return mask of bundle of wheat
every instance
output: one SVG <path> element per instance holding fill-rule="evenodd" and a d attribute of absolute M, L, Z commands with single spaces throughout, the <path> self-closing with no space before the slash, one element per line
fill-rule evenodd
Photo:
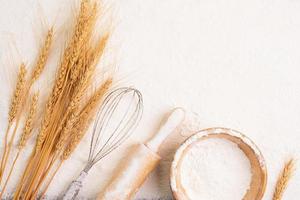
<path fill-rule="evenodd" d="M 12 145 L 15 139 L 16 135 L 20 122 L 21 117 L 23 112 L 32 86 L 39 77 L 44 69 L 49 56 L 51 46 L 53 38 L 53 28 L 50 28 L 47 33 L 43 44 L 40 50 L 33 70 L 31 76 L 29 80 L 26 79 L 27 69 L 24 63 L 21 63 L 18 75 L 16 86 L 11 101 L 8 118 L 8 126 L 5 134 L 4 143 L 4 148 L 3 153 L 1 158 L 0 175 L 0 183 L 2 183 L 3 179 L 4 172 L 6 168 L 12 149 Z M 5 190 L 7 184 L 9 180 L 15 164 L 23 147 L 18 149 L 19 151 L 12 165 L 0 194 L 0 198 L 1 198 Z M 29 112 L 32 112 L 28 118 L 26 123 L 27 129 L 25 134 L 29 134 L 28 131 L 29 131 L 28 126 L 32 126 L 34 116 L 36 108 L 31 107 Z M 36 107 L 37 101 L 37 95 L 33 95 L 36 96 L 32 100 L 32 106 Z M 24 140 L 23 143 L 20 147 L 26 145 Z M 28 139 L 29 135 L 25 138 Z M 30 116 L 33 119 L 29 119 Z"/>
<path fill-rule="evenodd" d="M 53 87 L 48 97 L 46 105 L 43 111 L 43 118 L 38 133 L 35 147 L 32 152 L 22 176 L 19 181 L 16 191 L 14 195 L 14 199 L 35 199 L 39 193 L 45 194 L 55 174 L 66 159 L 68 159 L 86 132 L 95 114 L 97 108 L 102 101 L 105 94 L 110 88 L 113 82 L 112 75 L 105 76 L 95 91 L 91 95 L 88 91 L 94 86 L 94 76 L 96 72 L 96 67 L 103 54 L 110 35 L 110 29 L 97 38 L 94 32 L 95 26 L 99 16 L 102 7 L 96 2 L 89 0 L 82 0 L 80 6 L 79 12 L 75 22 L 73 33 L 69 40 L 61 58 L 58 68 Z M 7 176 L 2 187 L 0 198 L 4 193 L 16 163 L 33 132 L 33 127 L 37 120 L 35 120 L 38 107 L 38 92 L 32 96 L 31 102 L 27 103 L 30 92 L 32 86 L 42 73 L 46 65 L 49 56 L 54 34 L 54 29 L 50 28 L 47 34 L 44 42 L 39 52 L 35 66 L 29 79 L 26 78 L 27 72 L 25 64 L 21 64 L 17 81 L 9 112 L 8 125 L 4 141 L 4 149 L 1 161 L 0 172 L 0 184 L 1 184 L 5 173 Z M 16 137 L 17 131 L 23 111 L 27 104 L 29 107 L 23 130 L 18 145 L 17 152 L 10 169 L 6 171 L 8 160 L 13 149 L 12 145 Z"/>

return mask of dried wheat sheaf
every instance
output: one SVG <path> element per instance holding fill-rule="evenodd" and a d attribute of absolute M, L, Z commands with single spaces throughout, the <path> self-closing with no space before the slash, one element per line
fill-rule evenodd
<path fill-rule="evenodd" d="M 75 21 L 73 32 L 67 43 L 60 60 L 52 89 L 47 98 L 45 108 L 41 109 L 43 112 L 41 123 L 38 127 L 35 146 L 28 161 L 16 188 L 13 199 L 36 199 L 38 195 L 44 195 L 54 176 L 62 164 L 73 152 L 86 132 L 95 114 L 96 109 L 101 103 L 104 96 L 111 87 L 113 83 L 112 73 L 109 75 L 103 75 L 99 85 L 95 88 L 95 77 L 97 66 L 104 54 L 110 36 L 110 32 L 109 28 L 104 27 L 102 35 L 96 34 L 95 29 L 97 21 L 103 12 L 102 4 L 98 2 L 90 0 L 81 0 L 79 11 Z M 51 48 L 55 31 L 54 27 L 51 27 L 46 34 L 45 39 L 39 51 L 33 70 L 27 81 L 27 69 L 25 64 L 21 63 L 14 93 L 11 102 L 8 120 L 8 125 L 4 141 L 4 149 L 1 160 L 0 171 L 0 182 L 2 190 L 0 196 L 2 198 L 16 163 L 23 149 L 26 148 L 27 142 L 34 132 L 33 129 L 37 125 L 36 114 L 39 108 L 38 103 L 39 97 L 38 93 L 33 93 L 32 98 L 28 98 L 33 85 L 41 75 L 47 63 L 51 51 L 56 50 Z M 6 169 L 9 157 L 13 148 L 12 144 L 16 140 L 17 130 L 27 104 L 28 106 L 28 112 L 25 118 L 25 123 L 16 148 L 17 153 L 9 170 Z M 4 180 L 4 174 L 8 176 Z"/>

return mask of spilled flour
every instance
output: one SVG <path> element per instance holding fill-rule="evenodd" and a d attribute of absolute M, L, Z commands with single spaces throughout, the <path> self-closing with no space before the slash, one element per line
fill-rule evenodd
<path fill-rule="evenodd" d="M 239 149 L 237 145 L 227 140 L 216 138 L 210 138 L 194 144 L 192 148 L 189 149 L 182 161 L 180 173 L 182 186 L 185 190 L 190 199 L 195 200 L 205 199 L 206 200 L 241 200 L 249 187 L 251 179 L 251 168 L 250 163 L 245 154 Z"/>

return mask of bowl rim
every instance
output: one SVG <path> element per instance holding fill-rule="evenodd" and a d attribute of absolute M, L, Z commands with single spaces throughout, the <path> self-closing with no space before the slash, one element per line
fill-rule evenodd
<path fill-rule="evenodd" d="M 239 148 L 243 151 L 249 160 L 251 164 L 251 168 L 252 176 L 250 187 L 247 192 L 243 199 L 244 200 L 261 200 L 264 194 L 266 189 L 267 179 L 267 169 L 264 157 L 259 149 L 255 143 L 245 135 L 240 132 L 233 129 L 220 127 L 212 127 L 214 128 L 209 128 L 198 131 L 184 141 L 177 150 L 175 154 L 171 165 L 170 178 L 170 184 L 173 195 L 176 200 L 187 200 L 191 199 L 187 196 L 185 191 L 180 182 L 180 173 L 178 169 L 185 154 L 189 147 L 195 142 L 200 142 L 198 141 L 210 138 L 221 138 L 232 142 L 237 144 Z"/>

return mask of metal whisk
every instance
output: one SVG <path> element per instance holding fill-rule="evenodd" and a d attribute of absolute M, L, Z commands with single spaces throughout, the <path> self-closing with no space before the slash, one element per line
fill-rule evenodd
<path fill-rule="evenodd" d="M 88 159 L 87 163 L 85 167 L 80 174 L 77 179 L 72 182 L 63 196 L 62 200 L 72 200 L 76 198 L 79 192 L 82 187 L 83 181 L 92 167 L 102 159 L 108 155 L 122 144 L 132 133 L 138 124 L 141 118 L 143 110 L 143 102 L 142 95 L 137 89 L 125 87 L 117 89 L 108 94 L 98 112 L 95 121 L 93 129 L 92 134 Z"/>

